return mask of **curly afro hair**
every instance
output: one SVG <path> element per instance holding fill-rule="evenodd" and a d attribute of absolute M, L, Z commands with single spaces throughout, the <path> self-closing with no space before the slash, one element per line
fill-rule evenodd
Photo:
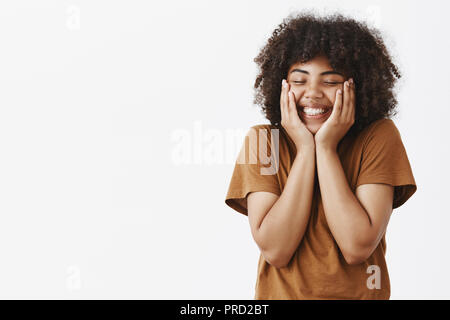
<path fill-rule="evenodd" d="M 275 126 L 280 127 L 281 117 L 280 106 L 281 84 L 282 79 L 286 79 L 288 70 L 293 64 L 306 62 L 318 55 L 325 55 L 328 59 L 330 66 L 348 78 L 353 78 L 355 83 L 355 121 L 348 133 L 359 132 L 372 122 L 382 118 L 389 118 L 397 114 L 396 108 L 397 102 L 393 89 L 396 79 L 401 77 L 399 70 L 393 63 L 390 55 L 384 44 L 381 34 L 378 30 L 368 27 L 365 23 L 356 21 L 337 13 L 322 17 L 310 12 L 291 14 L 275 29 L 265 45 L 254 60 L 257 64 L 260 70 L 254 85 L 255 92 L 254 103 L 260 106 L 265 117 Z"/>

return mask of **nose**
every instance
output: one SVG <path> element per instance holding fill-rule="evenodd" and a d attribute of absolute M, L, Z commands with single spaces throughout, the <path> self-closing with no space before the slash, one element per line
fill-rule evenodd
<path fill-rule="evenodd" d="M 304 96 L 306 98 L 315 99 L 319 99 L 323 97 L 323 94 L 321 90 L 319 90 L 318 86 L 313 83 L 309 83 L 305 89 Z"/>

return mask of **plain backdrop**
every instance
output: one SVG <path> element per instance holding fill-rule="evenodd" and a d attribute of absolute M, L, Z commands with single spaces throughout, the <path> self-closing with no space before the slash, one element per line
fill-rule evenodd
<path fill-rule="evenodd" d="M 448 95 L 450 84 L 448 17 L 450 6 L 447 1 L 169 1 L 30 0 L 26 1 L 1 1 L 0 9 L 0 299 L 253 299 L 259 251 L 251 236 L 248 218 L 227 207 L 224 201 L 243 134 L 254 124 L 268 123 L 253 101 L 253 86 L 257 70 L 253 60 L 271 33 L 290 12 L 313 8 L 319 13 L 341 12 L 379 28 L 403 76 L 398 84 L 399 114 L 393 119 L 402 136 L 418 187 L 417 193 L 393 213 L 387 232 L 387 260 L 391 282 L 391 299 L 449 299 L 449 269 L 450 215 L 448 202 L 450 106 Z"/>

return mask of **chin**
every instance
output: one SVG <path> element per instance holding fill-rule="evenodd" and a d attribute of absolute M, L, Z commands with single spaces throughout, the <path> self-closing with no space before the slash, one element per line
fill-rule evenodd
<path fill-rule="evenodd" d="M 309 131 L 314 135 L 315 135 L 322 125 L 323 124 L 307 124 L 306 126 Z"/>

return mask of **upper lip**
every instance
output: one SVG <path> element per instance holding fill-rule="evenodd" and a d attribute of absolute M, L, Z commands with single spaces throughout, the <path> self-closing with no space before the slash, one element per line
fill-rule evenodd
<path fill-rule="evenodd" d="M 305 107 L 319 109 L 323 109 L 330 108 L 332 107 L 327 105 L 316 103 L 302 103 L 301 102 L 300 107 L 304 108 Z"/>

